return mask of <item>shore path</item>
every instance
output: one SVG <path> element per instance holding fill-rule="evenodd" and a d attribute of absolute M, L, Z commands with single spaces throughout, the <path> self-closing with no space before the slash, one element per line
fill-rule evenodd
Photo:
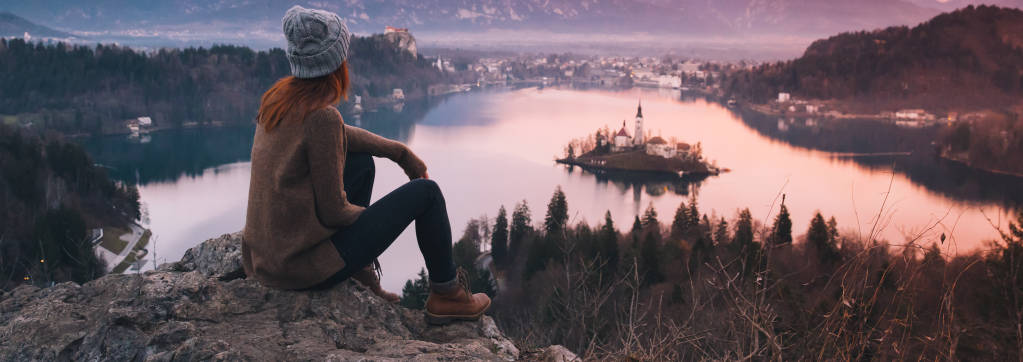
<path fill-rule="evenodd" d="M 115 254 L 100 245 L 95 246 L 96 254 L 106 262 L 108 273 L 116 267 L 126 258 L 129 253 L 134 252 L 135 247 L 145 233 L 145 229 L 134 223 L 130 225 L 131 232 L 119 236 L 120 239 L 126 241 L 127 245 L 122 250 L 119 254 Z"/>

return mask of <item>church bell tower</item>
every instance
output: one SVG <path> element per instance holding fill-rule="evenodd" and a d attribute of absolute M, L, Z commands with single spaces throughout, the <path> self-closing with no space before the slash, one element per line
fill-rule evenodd
<path fill-rule="evenodd" d="M 640 101 L 637 109 L 637 113 L 635 123 L 635 129 L 633 141 L 634 145 L 643 145 L 645 142 L 645 134 L 643 130 L 643 119 L 641 101 Z"/>

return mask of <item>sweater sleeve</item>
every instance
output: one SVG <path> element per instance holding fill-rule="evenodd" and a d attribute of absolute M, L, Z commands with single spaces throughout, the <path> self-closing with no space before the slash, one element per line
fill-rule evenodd
<path fill-rule="evenodd" d="M 339 114 L 335 111 L 326 110 L 319 110 L 309 115 L 305 121 L 304 128 L 306 143 L 306 149 L 315 200 L 316 213 L 322 224 L 328 227 L 337 228 L 349 225 L 357 219 L 363 208 L 348 202 L 343 183 L 343 172 L 346 152 L 345 135 L 345 129 Z"/>
<path fill-rule="evenodd" d="M 424 162 L 417 156 L 405 145 L 399 142 L 382 137 L 373 133 L 357 127 L 345 125 L 345 129 L 349 150 L 353 152 L 365 152 L 377 157 L 384 157 L 393 161 L 399 165 L 410 179 L 420 178 L 424 176 L 427 168 Z"/>

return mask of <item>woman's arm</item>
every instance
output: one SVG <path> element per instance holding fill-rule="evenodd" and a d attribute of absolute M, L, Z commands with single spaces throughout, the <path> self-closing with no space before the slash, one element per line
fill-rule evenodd
<path fill-rule="evenodd" d="M 315 200 L 316 213 L 322 224 L 326 226 L 336 228 L 349 225 L 357 219 L 363 208 L 357 205 L 350 204 L 344 191 L 343 178 L 343 171 L 346 152 L 345 129 L 339 114 L 335 111 L 329 110 L 320 110 L 310 114 L 304 122 L 307 155 Z"/>
<path fill-rule="evenodd" d="M 357 127 L 346 125 L 344 126 L 348 145 L 348 150 L 354 152 L 363 152 L 368 153 L 374 156 L 387 158 L 398 164 L 404 171 L 410 179 L 422 178 L 427 176 L 425 163 L 418 157 L 404 144 L 377 135 L 373 133 Z"/>

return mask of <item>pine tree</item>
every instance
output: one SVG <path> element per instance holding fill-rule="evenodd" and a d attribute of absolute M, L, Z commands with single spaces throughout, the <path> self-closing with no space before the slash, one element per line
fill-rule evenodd
<path fill-rule="evenodd" d="M 676 211 L 672 223 L 670 236 L 672 240 L 680 241 L 688 234 L 690 228 L 688 212 L 688 206 L 682 201 Z"/>
<path fill-rule="evenodd" d="M 745 276 L 749 276 L 753 271 L 757 270 L 761 260 L 761 248 L 759 244 L 754 242 L 754 233 L 753 220 L 749 208 L 740 211 L 735 227 L 735 231 L 731 243 L 727 246 L 732 254 L 737 257 L 742 261 L 737 266 L 739 271 Z"/>
<path fill-rule="evenodd" d="M 832 239 L 828 227 L 821 214 L 818 211 L 811 221 L 807 234 L 808 249 L 816 253 L 817 259 L 824 264 L 830 264 L 838 260 L 838 253 L 836 248 L 831 242 Z"/>
<path fill-rule="evenodd" d="M 929 266 L 945 266 L 945 261 L 937 244 L 938 243 L 934 243 L 925 253 L 923 257 L 922 264 Z"/>
<path fill-rule="evenodd" d="M 651 201 L 648 207 L 645 211 L 643 215 L 642 222 L 643 227 L 651 231 L 654 228 L 659 228 L 658 215 Z"/>
<path fill-rule="evenodd" d="M 837 222 L 834 216 L 829 218 L 827 223 L 829 238 L 829 242 L 833 245 L 838 246 L 839 234 L 837 226 Z"/>
<path fill-rule="evenodd" d="M 566 198 L 560 186 L 558 186 L 555 190 L 548 205 L 544 223 L 544 228 L 545 234 L 541 238 L 534 240 L 529 249 L 527 254 L 527 258 L 524 270 L 524 278 L 528 279 L 538 271 L 544 269 L 549 260 L 559 258 L 561 253 L 561 248 L 565 235 L 568 217 L 568 208 Z"/>
<path fill-rule="evenodd" d="M 508 237 L 509 235 L 507 214 L 503 204 L 499 209 L 491 239 L 491 251 L 495 264 L 501 266 L 505 264 L 507 260 L 508 248 Z"/>
<path fill-rule="evenodd" d="M 753 244 L 754 236 L 752 218 L 750 210 L 747 208 L 739 212 L 735 233 L 733 237 L 732 243 L 737 249 L 735 250 L 741 250 L 748 246 Z"/>
<path fill-rule="evenodd" d="M 534 239 L 529 246 L 523 271 L 523 279 L 528 280 L 537 272 L 544 269 L 548 261 L 554 257 L 557 251 L 555 242 L 547 237 Z"/>
<path fill-rule="evenodd" d="M 423 309 L 428 295 L 429 295 L 429 281 L 425 269 L 422 269 L 418 274 L 418 278 L 414 280 L 408 280 L 402 289 L 402 296 L 399 304 L 410 309 Z"/>
<path fill-rule="evenodd" d="M 648 233 L 644 239 L 640 252 L 640 270 L 644 283 L 647 285 L 655 284 L 664 280 L 664 276 L 660 267 L 659 256 L 660 254 L 658 241 L 654 234 Z"/>
<path fill-rule="evenodd" d="M 772 245 L 777 246 L 792 244 L 792 224 L 791 217 L 783 201 L 774 223 L 770 240 Z"/>
<path fill-rule="evenodd" d="M 691 252 L 689 262 L 689 273 L 696 273 L 698 266 L 703 264 L 710 256 L 713 252 L 712 231 L 712 227 L 708 217 L 704 215 L 701 222 L 695 228 Z"/>
<path fill-rule="evenodd" d="M 600 236 L 600 254 L 607 262 L 606 270 L 613 275 L 617 270 L 619 256 L 618 243 L 618 234 L 614 226 L 610 211 L 607 211 L 605 215 L 605 222 L 601 229 Z"/>
<path fill-rule="evenodd" d="M 568 218 L 568 208 L 565 194 L 559 185 L 555 190 L 548 205 L 544 223 L 544 230 L 548 236 L 559 236 L 564 232 Z"/>
<path fill-rule="evenodd" d="M 700 213 L 697 206 L 697 201 L 695 197 L 691 197 L 689 207 L 687 214 L 689 219 L 690 232 L 694 231 L 693 229 L 697 228 L 699 224 L 700 218 Z"/>
<path fill-rule="evenodd" d="M 509 233 L 509 250 L 508 261 L 512 261 L 521 251 L 521 245 L 526 235 L 532 231 L 531 222 L 531 213 L 526 200 L 523 200 L 517 204 L 513 213 L 511 225 Z"/>
<path fill-rule="evenodd" d="M 723 216 L 719 222 L 716 228 L 715 233 L 715 242 L 719 245 L 723 245 L 730 240 L 729 235 L 729 226 L 727 222 Z"/>

